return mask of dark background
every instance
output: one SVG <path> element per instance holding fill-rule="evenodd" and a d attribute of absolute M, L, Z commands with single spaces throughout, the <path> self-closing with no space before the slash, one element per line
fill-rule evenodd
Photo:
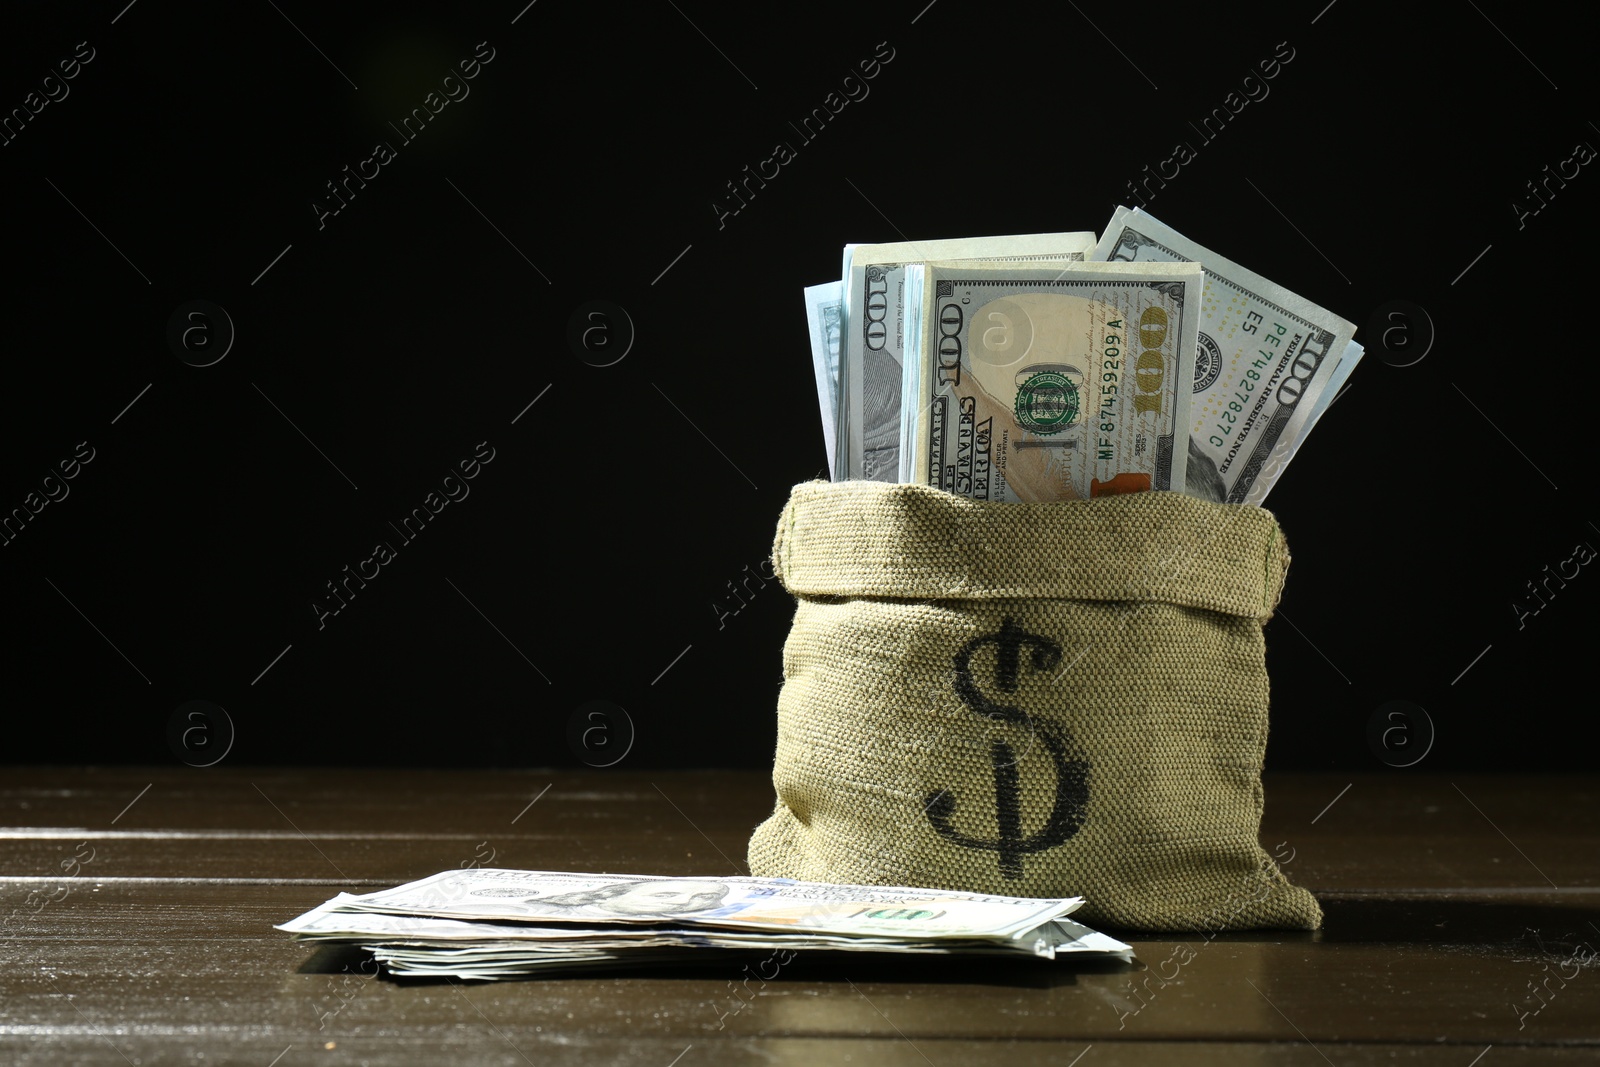
<path fill-rule="evenodd" d="M 568 735 L 573 720 L 637 733 L 620 767 L 768 764 L 790 598 L 773 582 L 737 606 L 727 590 L 761 565 L 788 488 L 825 468 L 800 288 L 836 276 L 843 243 L 1103 228 L 1129 184 L 1187 140 L 1198 155 L 1147 203 L 1157 218 L 1361 325 L 1368 357 L 1270 499 L 1295 554 L 1282 611 L 1267 630 L 1274 705 L 1269 767 L 1382 769 L 1368 723 L 1403 724 L 1432 768 L 1592 767 L 1576 736 L 1586 719 L 1598 578 L 1584 568 L 1520 626 L 1512 602 L 1583 543 L 1600 544 L 1594 501 L 1594 284 L 1588 273 L 1600 179 L 1587 166 L 1518 227 L 1525 183 L 1599 138 L 1590 36 L 1558 30 L 1565 7 L 1484 0 L 1456 5 L 976 5 L 964 0 L 755 9 L 673 0 L 614 7 L 560 1 L 363 6 L 117 2 L 8 4 L 0 19 L 0 110 L 7 115 L 85 40 L 95 57 L 0 150 L 4 271 L 1 510 L 9 515 L 85 440 L 95 458 L 0 551 L 5 763 L 204 762 L 218 749 L 169 744 L 169 722 L 227 725 L 178 710 L 199 699 L 232 722 L 231 763 L 551 765 L 603 762 Z M 575 309 L 595 298 L 624 307 L 637 336 L 620 363 L 589 366 L 566 337 Z M 191 367 L 168 340 L 168 318 L 191 299 L 224 307 L 237 336 L 219 363 Z M 389 530 L 486 440 L 495 457 L 410 545 Z M 481 41 L 494 57 L 410 144 L 391 130 Z M 1295 57 L 1209 145 L 1191 129 L 1282 43 Z M 894 58 L 809 145 L 791 130 L 882 43 Z M 399 556 L 320 628 L 313 601 L 384 539 Z M 311 203 L 382 140 L 397 157 L 320 228 Z M 798 155 L 739 213 L 719 220 L 713 203 L 784 140 Z M 1426 310 L 1406 317 L 1371 319 L 1396 299 Z"/>

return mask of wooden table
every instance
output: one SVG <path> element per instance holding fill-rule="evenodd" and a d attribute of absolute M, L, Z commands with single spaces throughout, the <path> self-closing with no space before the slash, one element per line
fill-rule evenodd
<path fill-rule="evenodd" d="M 876 1064 L 951 1067 L 972 1064 L 1414 1064 L 1495 1067 L 1507 1062 L 1595 1063 L 1600 1053 L 1600 846 L 1600 778 L 1415 775 L 1268 777 L 1264 844 L 1294 849 L 1286 872 L 1319 895 L 1328 916 L 1321 932 L 1152 937 L 1125 931 L 1139 962 L 1094 965 L 801 958 L 736 999 L 734 965 L 499 983 L 404 983 L 365 976 L 361 955 L 341 949 L 310 950 L 269 928 L 344 889 L 363 891 L 466 865 L 675 874 L 743 873 L 745 839 L 772 803 L 765 774 L 730 772 L 484 772 L 219 769 L 23 769 L 0 773 L 0 1062 L 22 1064 L 556 1064 Z"/>

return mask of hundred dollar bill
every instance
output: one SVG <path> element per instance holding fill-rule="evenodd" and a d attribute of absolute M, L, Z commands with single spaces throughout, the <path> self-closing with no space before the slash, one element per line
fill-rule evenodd
<path fill-rule="evenodd" d="M 839 424 L 840 352 L 843 311 L 843 282 L 829 282 L 804 289 L 808 329 L 830 477 L 836 469 L 837 437 Z"/>
<path fill-rule="evenodd" d="M 479 948 L 442 950 L 430 945 L 418 946 L 393 943 L 363 944 L 391 975 L 418 977 L 450 977 L 488 980 L 511 979 L 546 973 L 678 965 L 707 962 L 703 945 L 692 948 L 648 948 L 574 949 L 552 954 L 525 942 L 484 942 Z M 1015 956 L 1020 953 L 1051 959 L 1078 957 L 1132 960 L 1132 948 L 1114 939 L 1063 919 L 1040 929 L 1047 932 L 1034 946 L 1022 947 L 996 942 L 912 946 L 897 944 L 880 945 L 840 944 L 822 946 L 826 950 L 933 954 L 945 956 Z M 771 950 L 757 966 L 764 979 L 770 979 L 800 951 L 809 951 L 813 946 L 775 939 L 769 943 L 713 946 L 720 949 L 742 949 L 753 958 L 756 952 Z M 1074 936 L 1074 929 L 1083 931 L 1083 936 Z"/>
<path fill-rule="evenodd" d="M 914 310 L 907 333 L 908 368 L 904 379 L 901 481 L 931 485 L 971 499 L 1006 501 L 1085 499 L 1117 493 L 1183 487 L 1187 453 L 1182 440 L 1188 423 L 1202 276 L 1199 265 L 1081 263 L 1060 270 L 933 262 L 907 268 L 907 307 Z"/>
<path fill-rule="evenodd" d="M 1185 488 L 1193 495 L 1229 503 L 1262 502 L 1307 429 L 1311 415 L 1355 331 L 1353 324 L 1190 240 L 1142 211 L 1119 207 L 1091 258 L 1109 262 L 1164 263 L 1199 262 L 1205 269 L 1205 298 L 1195 363 Z"/>
<path fill-rule="evenodd" d="M 994 941 L 926 943 L 893 942 L 865 943 L 860 939 L 842 938 L 819 946 L 785 935 L 743 938 L 726 944 L 692 941 L 679 945 L 663 941 L 664 948 L 623 945 L 607 948 L 575 947 L 554 951 L 526 940 L 499 941 L 487 940 L 461 947 L 385 941 L 362 943 L 391 974 L 407 976 L 448 976 L 494 980 L 558 971 L 595 970 L 646 965 L 677 965 L 705 961 L 704 948 L 757 952 L 771 950 L 762 964 L 776 968 L 791 961 L 797 952 L 817 950 L 904 953 L 949 956 L 1034 956 L 1051 959 L 1075 956 L 1118 959 L 1131 963 L 1132 947 L 1064 918 L 1038 928 L 1038 937 L 1027 944 Z M 763 974 L 770 980 L 776 972 Z"/>
<path fill-rule="evenodd" d="M 1364 354 L 1364 346 L 1352 340 L 1346 346 L 1321 394 L 1317 399 L 1300 433 L 1287 450 L 1275 448 L 1273 456 L 1242 501 L 1247 504 L 1260 505 L 1265 497 L 1267 488 L 1274 484 L 1283 468 L 1287 467 L 1312 432 L 1331 403 L 1337 398 L 1353 370 Z"/>
<path fill-rule="evenodd" d="M 434 916 L 346 909 L 350 896 L 344 893 L 276 928 L 304 941 L 411 946 L 421 951 L 489 956 L 562 956 L 569 953 L 648 948 L 763 948 L 778 947 L 867 951 L 947 952 L 997 948 L 1040 955 L 1063 951 L 1122 950 L 1125 946 L 1066 918 L 1053 919 L 1028 932 L 1028 937 L 918 938 L 914 920 L 907 921 L 910 931 L 899 936 L 844 935 L 784 930 L 742 930 L 664 923 L 622 926 L 599 922 L 544 923 L 441 918 Z"/>
<path fill-rule="evenodd" d="M 1364 355 L 1364 346 L 1352 340 L 1346 346 L 1321 396 L 1319 396 L 1308 420 L 1307 426 L 1295 444 L 1296 449 L 1308 436 L 1329 406 L 1341 393 L 1355 367 Z"/>
<path fill-rule="evenodd" d="M 798 950 L 1035 957 L 1094 956 L 1132 960 L 1132 947 L 1066 918 L 1082 898 L 1029 899 L 907 888 L 834 885 L 754 878 L 667 878 L 482 869 L 448 871 L 390 890 L 359 896 L 343 893 L 277 928 L 302 941 L 364 947 L 392 975 L 500 979 L 552 972 L 704 962 L 707 950 L 751 953 L 770 950 L 766 962 L 788 962 Z"/>
<path fill-rule="evenodd" d="M 896 481 L 899 467 L 901 381 L 904 362 L 904 268 L 913 262 L 985 260 L 1021 265 L 1080 262 L 1088 258 L 1097 238 L 1091 232 L 1021 235 L 846 246 L 843 267 L 846 337 L 842 351 L 846 399 L 842 455 L 834 477 Z"/>
<path fill-rule="evenodd" d="M 911 937 L 918 940 L 1019 937 L 1046 923 L 1065 916 L 1082 905 L 1082 898 L 1019 898 L 920 888 L 839 885 L 732 876 L 707 878 L 628 876 L 479 868 L 447 871 L 393 889 L 341 898 L 339 909 L 497 921 L 647 924 L 667 922 L 679 925 L 837 935 Z"/>

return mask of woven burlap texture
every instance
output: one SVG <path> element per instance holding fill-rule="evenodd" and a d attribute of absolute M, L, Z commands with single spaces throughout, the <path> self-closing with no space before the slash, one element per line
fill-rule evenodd
<path fill-rule="evenodd" d="M 1319 927 L 1322 913 L 1312 894 L 1290 883 L 1258 841 L 1269 698 L 1262 627 L 1277 604 L 1290 556 L 1274 516 L 1258 507 L 1216 504 L 1171 491 L 1039 504 L 977 503 L 927 487 L 861 482 L 811 482 L 794 487 L 778 526 L 772 562 L 798 606 L 784 652 L 775 767 L 776 808 L 751 836 L 748 857 L 752 875 L 833 882 L 936 887 L 1019 896 L 1084 896 L 1083 920 L 1122 928 L 1171 931 Z"/>

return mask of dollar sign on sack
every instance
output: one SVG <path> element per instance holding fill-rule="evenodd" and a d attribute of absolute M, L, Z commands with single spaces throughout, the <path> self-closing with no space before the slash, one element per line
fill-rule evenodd
<path fill-rule="evenodd" d="M 1034 670 L 1051 670 L 1061 661 L 1062 651 L 1058 643 L 1024 629 L 1007 616 L 997 632 L 969 640 L 954 657 L 956 694 L 970 710 L 993 721 L 1025 727 L 1042 741 L 1051 759 L 1056 780 L 1052 810 L 1044 826 L 1027 835 L 1022 824 L 1020 781 L 1015 753 L 1007 741 L 997 738 L 990 743 L 994 777 L 996 837 L 988 840 L 958 832 L 952 820 L 957 801 L 947 789 L 936 790 L 925 797 L 925 811 L 936 833 L 962 847 L 996 852 L 1001 873 L 1011 880 L 1022 877 L 1023 856 L 1059 845 L 1073 837 L 1082 825 L 1088 799 L 1089 762 L 1068 757 L 1069 734 L 1052 724 L 1034 721 L 1022 707 L 993 700 L 980 689 L 973 677 L 971 658 L 982 648 L 992 645 L 995 649 L 995 679 L 1001 691 L 1015 693 L 1025 651 Z"/>

